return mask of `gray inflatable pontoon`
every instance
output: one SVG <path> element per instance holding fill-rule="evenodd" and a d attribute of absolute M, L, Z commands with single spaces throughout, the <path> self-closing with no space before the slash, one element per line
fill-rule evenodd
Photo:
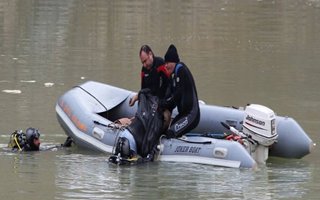
<path fill-rule="evenodd" d="M 113 153 L 115 145 L 119 136 L 129 136 L 129 140 L 134 140 L 128 130 L 115 124 L 114 121 L 125 117 L 130 118 L 134 116 L 137 109 L 137 104 L 131 108 L 129 105 L 129 99 L 137 93 L 101 83 L 92 81 L 88 81 L 68 91 L 58 99 L 56 106 L 57 119 L 67 135 L 71 137 L 78 146 L 88 149 L 106 153 Z M 245 111 L 228 107 L 213 106 L 200 103 L 201 116 L 199 125 L 189 134 L 178 139 L 168 139 L 161 137 L 158 146 L 160 150 L 156 160 L 165 161 L 188 162 L 238 168 L 255 168 L 258 160 L 254 158 L 253 154 L 258 152 L 256 147 L 248 149 L 249 147 L 236 141 L 207 137 L 208 133 L 220 133 L 231 132 L 220 123 L 222 122 L 238 130 L 242 130 L 245 117 L 253 122 L 257 122 L 263 125 L 261 121 L 247 117 Z M 266 150 L 269 152 L 261 151 L 263 154 L 279 157 L 288 158 L 301 158 L 310 153 L 313 142 L 294 119 L 287 117 L 274 116 L 273 125 L 278 135 L 265 136 L 265 138 L 277 141 Z M 261 161 L 267 160 L 267 157 Z"/>

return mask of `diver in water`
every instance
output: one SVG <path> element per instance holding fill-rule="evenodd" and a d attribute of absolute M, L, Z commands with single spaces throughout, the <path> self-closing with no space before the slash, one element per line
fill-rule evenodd
<path fill-rule="evenodd" d="M 17 131 L 17 130 L 12 133 L 10 137 L 10 142 L 9 140 L 8 148 L 10 148 L 14 151 L 39 151 L 41 142 L 40 141 L 40 131 L 34 128 L 30 127 L 28 128 L 27 128 L 25 133 L 21 130 Z M 54 148 L 65 147 L 70 147 L 73 141 L 69 136 L 64 143 L 65 144 L 57 145 L 53 147 L 42 149 L 40 150 L 49 150 Z"/>
<path fill-rule="evenodd" d="M 13 132 L 10 137 L 10 141 L 9 142 L 8 147 L 15 151 L 39 151 L 40 145 L 40 134 L 39 130 L 29 127 L 31 128 L 27 128 L 25 133 L 23 132 L 21 131 L 23 130 Z"/>

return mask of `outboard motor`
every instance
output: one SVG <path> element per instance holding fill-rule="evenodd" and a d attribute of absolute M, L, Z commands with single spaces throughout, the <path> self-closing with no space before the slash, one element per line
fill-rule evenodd
<path fill-rule="evenodd" d="M 243 128 L 242 132 L 249 138 L 250 142 L 246 145 L 248 151 L 255 160 L 259 163 L 264 164 L 268 158 L 269 147 L 277 141 L 278 135 L 276 130 L 275 117 L 275 113 L 270 109 L 264 106 L 256 104 L 251 104 L 245 107 L 245 114 L 243 124 Z"/>

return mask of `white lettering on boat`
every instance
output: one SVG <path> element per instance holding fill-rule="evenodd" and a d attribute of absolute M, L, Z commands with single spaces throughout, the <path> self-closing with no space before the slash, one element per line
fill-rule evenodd
<path fill-rule="evenodd" d="M 175 124 L 175 131 L 179 131 L 180 130 L 186 126 L 187 126 L 188 122 L 188 118 L 186 117 L 185 116 L 185 120 L 180 123 Z"/>

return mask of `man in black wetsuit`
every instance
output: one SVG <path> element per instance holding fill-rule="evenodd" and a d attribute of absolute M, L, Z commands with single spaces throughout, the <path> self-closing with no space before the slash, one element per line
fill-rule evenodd
<path fill-rule="evenodd" d="M 10 140 L 8 146 L 9 147 L 13 149 L 11 150 L 18 151 L 39 151 L 40 143 L 40 132 L 36 129 L 31 127 L 26 130 L 26 134 L 21 131 L 15 131 L 15 132 L 11 134 Z"/>
<path fill-rule="evenodd" d="M 160 99 L 164 98 L 166 93 L 167 88 L 169 83 L 169 76 L 165 67 L 165 63 L 163 59 L 159 57 L 154 56 L 154 54 L 150 47 L 147 45 L 143 45 L 140 49 L 140 50 L 139 54 L 142 65 L 141 74 L 141 89 L 149 88 L 151 90 L 151 94 L 158 97 Z M 134 104 L 138 99 L 138 95 L 137 93 L 130 101 L 128 105 L 133 106 Z"/>
<path fill-rule="evenodd" d="M 169 84 L 169 75 L 167 69 L 166 69 L 164 60 L 160 57 L 156 57 L 153 52 L 149 45 L 142 45 L 139 52 L 139 56 L 142 64 L 141 73 L 141 90 L 146 89 L 150 89 L 152 95 L 158 97 L 160 100 L 165 98 Z M 169 125 L 171 118 L 171 113 L 168 109 L 158 110 L 162 113 L 164 122 L 163 129 L 166 130 Z M 138 94 L 137 94 L 129 100 L 129 106 L 133 106 L 138 99 Z"/>
<path fill-rule="evenodd" d="M 37 129 L 30 127 L 28 128 L 27 128 L 25 133 L 21 130 L 17 130 L 12 133 L 10 137 L 10 140 L 8 144 L 8 148 L 11 148 L 12 151 L 31 151 L 48 150 L 57 148 L 70 147 L 71 147 L 72 140 L 69 136 L 64 143 L 64 144 L 52 146 L 45 148 L 41 148 L 40 150 L 40 143 L 41 145 L 40 138 L 40 131 Z"/>
<path fill-rule="evenodd" d="M 128 122 L 127 128 L 130 132 L 134 139 L 137 147 L 136 152 L 131 152 L 127 136 L 121 136 L 118 141 L 115 153 L 116 155 L 120 153 L 121 157 L 125 157 L 130 158 L 135 157 L 135 154 L 139 154 L 143 158 L 147 157 L 153 160 L 153 155 L 152 151 L 163 131 L 166 130 L 169 125 L 171 114 L 169 111 L 158 107 L 158 101 L 165 98 L 169 82 L 169 75 L 165 67 L 165 63 L 163 59 L 155 56 L 151 49 L 148 45 L 143 45 L 140 49 L 139 56 L 142 64 L 141 75 L 141 89 L 139 93 L 131 98 L 128 105 L 133 106 L 137 100 L 139 100 L 138 109 L 134 118 Z M 152 153 L 151 157 L 148 156 Z"/>
<path fill-rule="evenodd" d="M 171 76 L 170 85 L 171 91 L 171 95 L 160 103 L 163 108 L 171 110 L 177 106 L 178 114 L 173 120 L 166 134 L 168 138 L 173 138 L 180 137 L 193 129 L 198 125 L 200 118 L 200 113 L 197 92 L 194 80 L 192 74 L 184 63 L 180 61 L 177 51 L 176 47 L 171 44 L 168 49 L 165 55 L 165 61 L 167 70 Z"/>

